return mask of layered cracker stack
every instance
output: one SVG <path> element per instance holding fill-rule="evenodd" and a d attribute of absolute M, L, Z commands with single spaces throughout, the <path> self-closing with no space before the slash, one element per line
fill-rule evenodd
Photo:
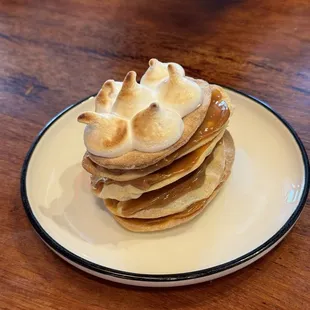
<path fill-rule="evenodd" d="M 216 195 L 223 184 L 229 176 L 234 159 L 234 144 L 231 136 L 226 129 L 232 114 L 232 107 L 229 97 L 221 87 L 186 76 L 183 68 L 175 63 L 162 63 L 155 59 L 151 59 L 147 70 L 138 84 L 136 80 L 136 74 L 133 70 L 127 74 L 123 82 L 106 81 L 95 98 L 95 112 L 84 112 L 78 117 L 78 121 L 85 124 L 84 141 L 87 150 L 84 156 L 82 164 L 85 170 L 91 174 L 91 182 L 93 193 L 103 199 L 105 206 L 122 226 L 132 231 L 141 232 L 164 230 L 185 223 L 199 214 Z"/>

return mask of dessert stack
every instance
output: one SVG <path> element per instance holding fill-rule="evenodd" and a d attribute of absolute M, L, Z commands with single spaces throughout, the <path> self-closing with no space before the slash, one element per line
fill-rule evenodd
<path fill-rule="evenodd" d="M 105 206 L 119 224 L 129 230 L 137 232 L 146 232 L 164 230 L 187 222 L 200 214 L 216 195 L 230 174 L 235 154 L 233 139 L 226 129 L 233 111 L 230 99 L 224 90 L 220 86 L 208 84 L 206 81 L 186 76 L 183 68 L 177 63 L 163 63 L 155 59 L 151 59 L 147 70 L 138 84 L 135 71 L 129 71 L 122 83 L 111 80 L 106 81 L 94 99 L 95 111 L 84 112 L 78 117 L 78 121 L 85 124 L 84 142 L 87 149 L 82 162 L 83 168 L 91 174 L 91 187 L 94 194 L 102 199 Z"/>

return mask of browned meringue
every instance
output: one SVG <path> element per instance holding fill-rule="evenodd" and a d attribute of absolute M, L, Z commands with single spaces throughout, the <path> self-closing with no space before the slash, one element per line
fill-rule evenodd
<path fill-rule="evenodd" d="M 87 125 L 84 132 L 84 142 L 87 149 L 93 154 L 104 157 L 117 157 L 131 150 L 132 148 L 132 143 L 130 129 L 128 125 L 128 121 L 120 118 L 118 116 L 111 114 L 101 114 L 94 112 L 84 112 L 78 117 L 78 121 Z"/>
<path fill-rule="evenodd" d="M 184 129 L 184 124 L 180 116 L 175 111 L 164 109 L 157 103 L 152 103 L 149 107 L 135 115 L 131 122 L 133 145 L 134 149 L 144 152 L 156 152 L 173 144 L 178 141 L 182 134 Z"/>

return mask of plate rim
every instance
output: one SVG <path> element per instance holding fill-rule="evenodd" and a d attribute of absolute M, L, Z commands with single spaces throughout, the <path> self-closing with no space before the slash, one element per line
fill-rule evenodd
<path fill-rule="evenodd" d="M 252 100 L 274 115 L 287 128 L 297 144 L 302 157 L 305 173 L 305 182 L 303 192 L 301 196 L 300 201 L 293 213 L 282 227 L 278 231 L 262 244 L 251 251 L 237 258 L 222 264 L 207 268 L 182 273 L 160 274 L 135 273 L 111 268 L 91 262 L 68 250 L 51 237 L 44 229 L 36 218 L 32 210 L 27 194 L 26 180 L 29 163 L 38 143 L 47 131 L 59 119 L 65 114 L 88 99 L 96 94 L 88 96 L 69 106 L 61 111 L 50 120 L 40 131 L 32 143 L 27 153 L 21 170 L 20 189 L 20 194 L 24 209 L 29 220 L 34 229 L 47 245 L 70 261 L 87 269 L 98 273 L 102 275 L 125 280 L 141 282 L 161 282 L 165 283 L 194 280 L 230 270 L 252 259 L 266 251 L 285 236 L 294 225 L 302 211 L 305 205 L 307 198 L 310 184 L 309 179 L 309 161 L 306 150 L 301 140 L 291 125 L 277 112 L 265 102 L 251 95 L 224 85 L 218 84 L 222 87 L 239 94 Z"/>

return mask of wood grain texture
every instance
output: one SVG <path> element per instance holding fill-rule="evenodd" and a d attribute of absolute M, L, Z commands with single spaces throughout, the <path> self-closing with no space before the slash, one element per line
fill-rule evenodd
<path fill-rule="evenodd" d="M 70 104 L 98 90 L 104 80 L 109 78 L 122 79 L 128 70 L 135 69 L 141 75 L 151 57 L 166 61 L 175 61 L 183 64 L 188 74 L 213 82 L 230 86 L 265 100 L 291 123 L 303 141 L 309 154 L 310 148 L 310 6 L 308 0 L 258 1 L 209 1 L 205 0 L 187 1 L 176 0 L 132 1 L 69 0 L 65 1 L 0 1 L 0 125 L 1 141 L 0 164 L 1 200 L 0 253 L 0 309 L 248 309 L 310 309 L 310 207 L 309 200 L 297 224 L 285 240 L 274 250 L 262 259 L 239 272 L 213 282 L 177 289 L 146 289 L 126 287 L 99 280 L 79 271 L 62 261 L 45 246 L 34 232 L 24 212 L 19 193 L 20 172 L 24 157 L 32 141 L 48 120 Z"/>

